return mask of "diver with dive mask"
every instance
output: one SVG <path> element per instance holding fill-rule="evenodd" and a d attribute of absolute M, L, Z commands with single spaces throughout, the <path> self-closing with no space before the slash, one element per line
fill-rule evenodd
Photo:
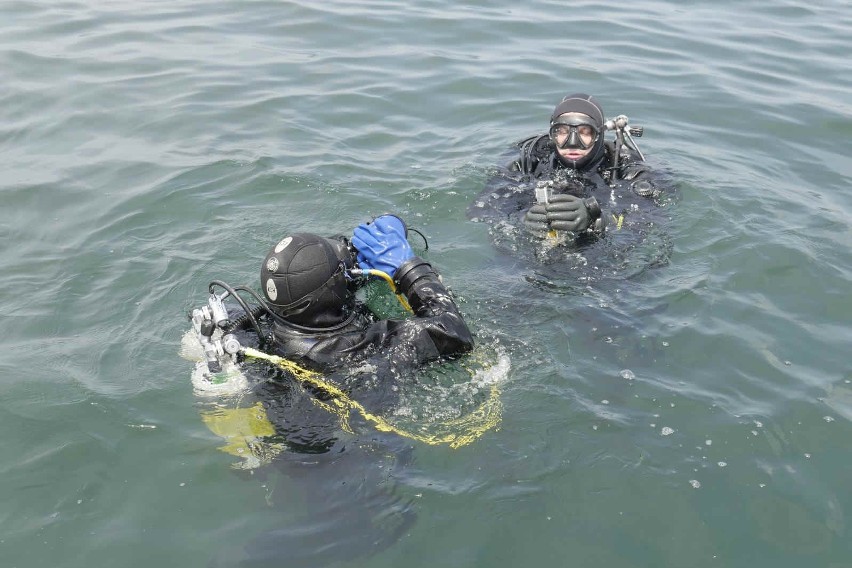
<path fill-rule="evenodd" d="M 563 234 L 595 238 L 604 235 L 608 224 L 620 230 L 628 215 L 654 206 L 654 199 L 662 193 L 633 138 L 643 135 L 643 128 L 631 126 L 623 114 L 607 121 L 601 106 L 595 98 L 587 94 L 578 93 L 565 96 L 552 111 L 547 133 L 527 138 L 517 144 L 517 150 L 503 170 L 489 181 L 477 200 L 468 209 L 468 216 L 476 220 L 516 221 L 535 237 L 553 235 L 555 230 Z M 606 141 L 606 131 L 615 132 L 615 141 Z M 525 189 L 524 184 L 532 184 L 532 191 Z"/>
<path fill-rule="evenodd" d="M 597 139 L 600 134 L 598 127 L 594 124 L 590 117 L 581 113 L 567 113 L 559 116 L 549 129 L 550 136 L 557 148 L 564 149 L 589 150 Z"/>

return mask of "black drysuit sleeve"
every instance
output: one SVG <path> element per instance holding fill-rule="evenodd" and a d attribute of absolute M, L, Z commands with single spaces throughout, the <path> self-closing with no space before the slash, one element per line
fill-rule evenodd
<path fill-rule="evenodd" d="M 398 320 L 381 320 L 370 323 L 366 328 L 328 337 L 317 342 L 307 353 L 307 357 L 321 364 L 336 366 L 348 359 L 355 360 L 377 357 L 389 360 L 394 368 L 416 366 L 439 358 L 461 354 L 471 350 L 474 344 L 473 338 L 452 297 L 431 265 L 416 255 L 401 265 L 394 275 L 399 292 L 405 295 L 414 313 L 414 317 Z"/>

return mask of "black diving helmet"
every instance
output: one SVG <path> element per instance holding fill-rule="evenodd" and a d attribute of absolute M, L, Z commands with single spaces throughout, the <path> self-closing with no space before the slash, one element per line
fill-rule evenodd
<path fill-rule="evenodd" d="M 355 300 L 354 291 L 347 273 L 356 264 L 353 252 L 344 238 L 325 238 L 309 233 L 297 233 L 283 239 L 269 250 L 261 268 L 261 284 L 268 306 L 275 315 L 289 323 L 312 328 L 325 328 L 334 326 L 342 322 L 351 314 Z"/>

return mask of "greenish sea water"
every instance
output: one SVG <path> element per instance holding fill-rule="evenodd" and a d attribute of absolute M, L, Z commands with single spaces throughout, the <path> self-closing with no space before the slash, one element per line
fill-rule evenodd
<path fill-rule="evenodd" d="M 552 2 L 341 1 L 48 2 L 7 0 L 0 5 L 0 311 L 0 557 L 3 568 L 199 566 L 492 567 L 851 567 L 852 451 L 852 252 L 852 157 L 852 11 L 848 2 Z M 340 453 L 310 455 L 288 452 L 253 472 L 239 471 L 200 417 L 206 403 L 192 390 L 191 363 L 179 355 L 188 310 L 204 302 L 211 279 L 257 286 L 260 261 L 273 242 L 295 230 L 339 234 L 386 210 L 397 212 L 429 238 L 429 256 L 453 291 L 481 346 L 511 362 L 500 380 L 502 423 L 470 445 L 458 449 L 420 444 L 358 424 Z M 642 250 L 604 267 L 605 277 L 581 280 L 574 271 L 526 263 L 493 244 L 500 237 L 464 215 L 509 143 L 543 130 L 556 101 L 577 90 L 596 94 L 608 116 L 623 114 L 646 129 L 639 143 L 651 166 L 670 174 L 680 195 L 663 230 L 666 262 L 645 271 Z M 440 414 L 448 400 L 423 399 L 413 411 Z"/>

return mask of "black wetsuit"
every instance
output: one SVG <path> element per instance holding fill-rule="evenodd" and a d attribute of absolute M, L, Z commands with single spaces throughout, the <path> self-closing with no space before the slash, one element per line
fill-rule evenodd
<path fill-rule="evenodd" d="M 344 365 L 367 360 L 381 360 L 390 364 L 393 369 L 412 368 L 429 361 L 470 351 L 473 347 L 473 338 L 453 299 L 430 264 L 418 257 L 413 257 L 402 264 L 395 274 L 398 291 L 406 297 L 414 313 L 414 317 L 397 320 L 377 320 L 364 305 L 358 304 L 349 317 L 337 326 L 325 329 L 313 329 L 296 326 L 277 319 L 274 330 L 275 350 L 281 355 L 294 361 L 301 360 L 327 371 L 331 371 Z"/>
<path fill-rule="evenodd" d="M 549 136 L 545 134 L 528 138 L 518 143 L 509 160 L 487 184 L 475 201 L 468 207 L 467 214 L 472 220 L 492 223 L 507 222 L 513 226 L 522 226 L 525 213 L 536 203 L 535 186 L 544 182 L 551 185 L 553 194 L 568 193 L 584 198 L 594 197 L 599 203 L 609 231 L 622 229 L 637 224 L 645 225 L 662 221 L 663 215 L 659 209 L 660 199 L 667 191 L 667 184 L 662 176 L 652 171 L 633 151 L 623 148 L 616 169 L 614 144 L 607 143 L 601 158 L 580 170 L 571 169 L 562 163 Z"/>

